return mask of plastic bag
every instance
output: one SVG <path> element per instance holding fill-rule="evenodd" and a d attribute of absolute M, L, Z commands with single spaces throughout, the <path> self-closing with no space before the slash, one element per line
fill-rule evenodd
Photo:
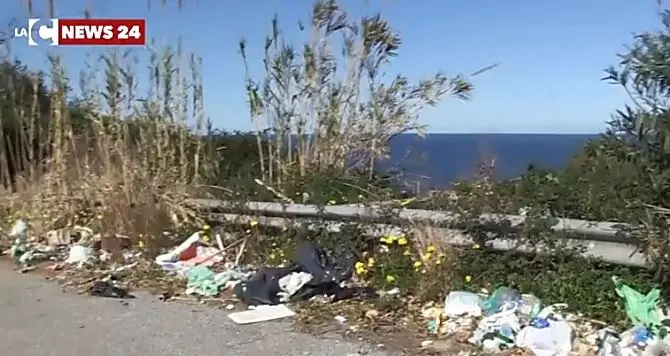
<path fill-rule="evenodd" d="M 625 309 L 628 316 L 634 326 L 643 326 L 649 328 L 652 333 L 657 333 L 662 327 L 662 321 L 657 311 L 658 305 L 658 301 L 660 297 L 660 289 L 655 288 L 645 295 L 620 281 L 618 277 L 613 276 L 612 280 L 615 285 L 615 290 L 617 294 L 624 299 Z"/>
<path fill-rule="evenodd" d="M 516 342 L 517 346 L 531 349 L 536 356 L 568 356 L 572 349 L 572 344 L 574 336 L 572 328 L 568 322 L 564 320 L 561 316 L 554 314 L 552 308 L 548 307 L 541 311 L 536 318 L 531 321 L 530 325 L 523 328 L 517 335 Z"/>
<path fill-rule="evenodd" d="M 507 304 L 520 302 L 523 298 L 521 293 L 517 290 L 509 287 L 501 286 L 496 289 L 483 303 L 482 312 L 483 310 L 484 315 L 492 315 L 500 312 L 504 309 L 506 309 L 505 305 Z"/>
<path fill-rule="evenodd" d="M 215 279 L 214 273 L 208 268 L 204 266 L 197 266 L 188 271 L 187 276 L 188 277 L 186 294 L 197 294 L 209 297 L 213 297 L 219 294 L 219 289 L 221 285 Z"/>
<path fill-rule="evenodd" d="M 480 296 L 474 293 L 462 291 L 454 291 L 449 293 L 445 299 L 444 314 L 451 317 L 456 316 L 467 315 L 476 317 L 481 316 L 482 312 L 481 304 L 483 302 Z"/>
<path fill-rule="evenodd" d="M 520 321 L 516 313 L 518 306 L 516 302 L 509 302 L 504 304 L 502 311 L 492 315 L 486 316 L 480 321 L 474 334 L 469 340 L 471 343 L 482 346 L 484 352 L 491 353 L 499 352 L 513 347 L 515 342 L 516 336 L 521 329 Z"/>

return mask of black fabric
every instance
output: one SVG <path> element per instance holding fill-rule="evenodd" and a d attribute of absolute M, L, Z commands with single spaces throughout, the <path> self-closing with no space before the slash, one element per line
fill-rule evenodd
<path fill-rule="evenodd" d="M 134 298 L 134 296 L 130 295 L 126 289 L 117 286 L 111 281 L 95 281 L 90 289 L 90 295 L 95 296 L 111 298 L 130 299 Z"/>
<path fill-rule="evenodd" d="M 313 280 L 308 284 L 315 285 L 331 282 L 340 283 L 351 278 L 353 274 L 353 262 L 345 260 L 335 261 L 320 247 L 313 243 L 306 242 L 299 245 L 297 249 L 297 263 L 305 272 L 309 273 L 313 276 Z"/>
<path fill-rule="evenodd" d="M 361 288 L 357 287 L 349 288 L 340 287 L 341 283 L 351 278 L 354 268 L 354 260 L 351 255 L 335 260 L 330 256 L 319 246 L 313 243 L 306 242 L 298 245 L 296 263 L 290 267 L 282 268 L 267 268 L 261 271 L 249 280 L 238 284 L 235 288 L 235 294 L 242 300 L 251 305 L 267 304 L 272 305 L 279 304 L 279 298 L 278 294 L 281 290 L 278 283 L 279 279 L 294 272 L 305 272 L 311 274 L 314 278 L 291 297 L 291 301 L 307 300 L 317 295 L 327 295 L 333 297 L 333 302 L 356 297 L 368 299 L 376 297 L 376 291 L 371 288 Z"/>
<path fill-rule="evenodd" d="M 237 297 L 252 305 L 266 304 L 271 305 L 279 304 L 279 298 L 278 294 L 281 290 L 278 283 L 279 279 L 294 272 L 300 272 L 299 266 L 295 265 L 287 268 L 267 268 L 259 272 L 247 281 L 237 284 L 234 290 Z"/>

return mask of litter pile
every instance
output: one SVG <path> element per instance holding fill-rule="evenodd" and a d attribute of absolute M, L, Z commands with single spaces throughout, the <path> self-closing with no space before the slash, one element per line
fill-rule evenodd
<path fill-rule="evenodd" d="M 424 342 L 424 347 L 428 348 L 442 340 L 459 340 L 489 354 L 498 354 L 521 348 L 539 356 L 595 355 L 600 356 L 658 356 L 670 352 L 670 339 L 666 325 L 670 325 L 659 305 L 660 290 L 654 289 L 645 295 L 624 284 L 615 277 L 613 281 L 616 292 L 624 301 L 626 311 L 632 325 L 630 329 L 620 333 L 607 325 L 564 312 L 565 304 L 543 306 L 540 299 L 508 287 L 500 287 L 490 294 L 480 294 L 463 291 L 452 291 L 446 298 L 442 308 L 431 307 L 424 310 L 424 315 L 428 320 L 428 330 L 435 338 Z M 298 245 L 295 260 L 283 266 L 257 269 L 239 264 L 243 246 L 234 261 L 225 254 L 235 243 L 224 247 L 221 237 L 216 234 L 216 246 L 210 243 L 209 230 L 205 229 L 192 235 L 169 252 L 156 257 L 155 262 L 163 270 L 184 280 L 187 294 L 202 298 L 216 298 L 225 290 L 248 306 L 248 310 L 232 313 L 228 316 L 238 325 L 294 316 L 286 304 L 325 296 L 332 302 L 354 298 L 363 300 L 377 298 L 382 294 L 371 288 L 356 286 L 351 282 L 356 259 L 351 251 L 326 251 L 315 243 L 305 242 Z M 114 270 L 134 268 L 142 254 L 127 249 L 129 242 L 118 236 L 104 237 L 84 227 L 78 227 L 51 231 L 43 238 L 30 237 L 29 224 L 19 219 L 8 234 L 15 240 L 8 253 L 23 270 L 33 267 L 40 261 L 55 261 L 54 267 L 70 266 L 80 268 L 103 262 L 117 262 L 122 265 Z M 96 296 L 125 299 L 134 298 L 111 273 L 105 277 L 90 281 L 89 294 Z"/>
<path fill-rule="evenodd" d="M 256 322 L 294 315 L 284 304 L 309 299 L 316 296 L 327 296 L 332 302 L 353 298 L 373 299 L 378 295 L 374 289 L 354 286 L 348 284 L 353 274 L 355 260 L 353 256 L 335 259 L 316 244 L 305 242 L 299 245 L 296 252 L 296 261 L 282 267 L 268 267 L 253 272 L 252 268 L 234 263 L 223 263 L 222 248 L 206 247 L 199 233 L 195 233 L 181 244 L 168 253 L 158 256 L 155 262 L 165 270 L 187 279 L 186 294 L 208 297 L 215 297 L 225 290 L 232 290 L 237 298 L 249 306 L 252 310 L 230 314 L 231 319 L 238 323 Z M 223 271 L 214 272 L 221 264 Z"/>
<path fill-rule="evenodd" d="M 105 262 L 115 258 L 114 254 L 120 253 L 124 245 L 128 246 L 130 244 L 127 237 L 121 236 L 110 236 L 104 237 L 99 234 L 95 234 L 90 228 L 78 226 L 49 231 L 43 236 L 31 236 L 29 232 L 29 224 L 23 220 L 17 220 L 8 235 L 15 240 L 8 253 L 16 264 L 22 267 L 24 271 L 32 269 L 36 264 L 46 261 L 58 262 L 52 266 L 55 270 L 68 265 L 74 265 L 81 268 L 86 265 L 91 265 L 97 262 Z M 118 259 L 128 263 L 137 260 L 138 255 L 126 251 Z"/>
<path fill-rule="evenodd" d="M 541 302 L 536 296 L 524 294 L 514 288 L 500 287 L 489 295 L 460 291 L 453 291 L 446 297 L 443 309 L 431 308 L 424 310 L 424 315 L 429 321 L 429 332 L 437 336 L 437 340 L 444 338 L 459 338 L 489 354 L 496 354 L 515 349 L 526 349 L 538 356 L 592 355 L 601 356 L 658 356 L 670 351 L 670 342 L 659 305 L 660 290 L 656 289 L 644 295 L 622 283 L 615 276 L 613 280 L 617 294 L 623 298 L 632 327 L 621 334 L 609 327 L 596 328 L 593 321 L 586 321 L 582 318 L 562 311 L 568 305 L 560 304 L 543 307 Z M 424 341 L 424 347 L 430 348 L 435 340 Z M 468 336 L 463 337 L 464 331 Z"/>

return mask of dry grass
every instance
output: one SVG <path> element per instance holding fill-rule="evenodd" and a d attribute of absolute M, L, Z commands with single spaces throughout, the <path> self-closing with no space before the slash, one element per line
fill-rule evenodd
<path fill-rule="evenodd" d="M 169 228 L 174 214 L 184 220 L 195 215 L 182 207 L 181 202 L 187 197 L 200 194 L 197 185 L 212 172 L 216 164 L 202 137 L 206 123 L 204 119 L 199 58 L 185 56 L 179 47 L 175 50 L 168 48 L 159 52 L 150 46 L 149 50 L 151 80 L 149 90 L 143 94 L 138 93 L 136 52 L 109 51 L 98 60 L 86 64 L 87 70 L 81 74 L 81 85 L 76 109 L 64 98 L 71 97 L 70 83 L 58 57 L 51 57 L 49 109 L 45 114 L 19 96 L 10 98 L 16 105 L 9 118 L 1 118 L 3 122 L 12 122 L 16 132 L 0 132 L 5 144 L 0 145 L 0 177 L 5 187 L 1 197 L 3 206 L 14 217 L 32 217 L 37 228 L 47 229 L 78 223 L 93 226 L 103 232 L 109 231 L 134 236 L 144 235 L 159 236 L 162 229 Z M 40 100 L 36 83 L 31 102 Z"/>

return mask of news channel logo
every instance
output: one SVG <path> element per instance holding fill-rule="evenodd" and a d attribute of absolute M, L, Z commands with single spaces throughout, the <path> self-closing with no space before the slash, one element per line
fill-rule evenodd
<path fill-rule="evenodd" d="M 34 33 L 36 32 L 37 35 L 41 41 L 51 41 L 51 45 L 54 46 L 58 44 L 58 38 L 57 31 L 58 19 L 49 19 L 50 26 L 42 24 L 37 26 L 40 21 L 40 19 L 33 18 L 28 20 L 28 27 L 18 27 L 14 29 L 14 38 L 27 38 L 28 46 L 38 46 L 39 44 L 35 39 Z"/>

